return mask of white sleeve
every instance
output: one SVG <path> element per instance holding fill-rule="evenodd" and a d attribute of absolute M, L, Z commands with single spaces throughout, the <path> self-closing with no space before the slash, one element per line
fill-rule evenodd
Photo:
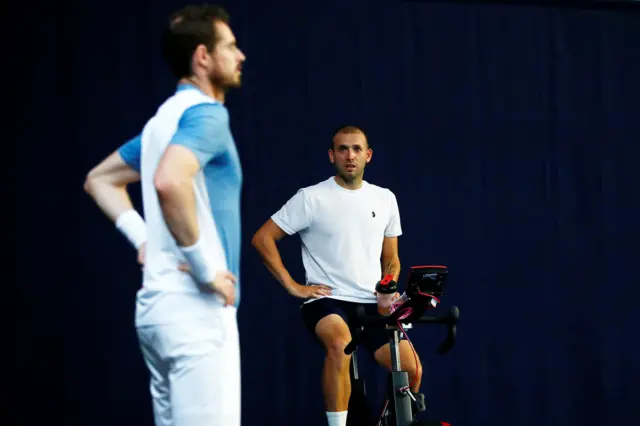
<path fill-rule="evenodd" d="M 389 221 L 385 230 L 384 237 L 396 237 L 402 235 L 402 231 L 399 210 L 396 198 L 393 192 L 389 191 L 389 195 L 390 210 Z"/>
<path fill-rule="evenodd" d="M 311 224 L 312 218 L 312 206 L 308 196 L 303 189 L 299 189 L 296 194 L 287 201 L 271 218 L 279 227 L 289 235 L 292 235 L 306 228 Z"/>

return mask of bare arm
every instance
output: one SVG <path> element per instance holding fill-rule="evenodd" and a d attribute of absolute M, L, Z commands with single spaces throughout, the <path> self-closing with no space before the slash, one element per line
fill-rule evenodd
<path fill-rule="evenodd" d="M 260 255 L 266 267 L 278 282 L 290 293 L 297 284 L 293 279 L 283 264 L 281 256 L 277 247 L 276 242 L 280 240 L 287 235 L 272 219 L 268 219 L 254 235 L 252 239 L 252 244 L 256 249 Z"/>
<path fill-rule="evenodd" d="M 394 281 L 398 282 L 401 267 L 398 252 L 398 241 L 397 237 L 385 237 L 383 241 L 382 254 L 381 258 L 382 264 L 382 276 L 391 275 L 393 276 Z"/>
<path fill-rule="evenodd" d="M 85 192 L 90 195 L 100 209 L 116 226 L 120 232 L 126 236 L 129 241 L 138 251 L 138 260 L 139 264 L 144 264 L 147 236 L 146 225 L 143 219 L 134 209 L 127 190 L 127 184 L 140 181 L 140 174 L 125 162 L 119 152 L 115 151 L 90 171 L 85 179 L 84 188 Z"/>
<path fill-rule="evenodd" d="M 324 296 L 331 293 L 330 288 L 326 286 L 320 285 L 307 286 L 299 284 L 293 279 L 288 271 L 283 264 L 281 256 L 277 247 L 277 242 L 287 235 L 271 218 L 253 235 L 252 244 L 256 249 L 260 255 L 266 267 L 277 281 L 286 289 L 288 293 L 297 297 L 303 298 Z"/>
<path fill-rule="evenodd" d="M 192 150 L 184 146 L 178 145 L 170 145 L 160 160 L 154 178 L 154 186 L 157 192 L 160 206 L 167 226 L 187 259 L 188 264 L 186 269 L 193 273 L 197 281 L 210 287 L 224 298 L 225 305 L 235 304 L 235 292 L 234 288 L 236 277 L 229 271 L 218 270 L 215 265 L 209 264 L 206 247 L 200 243 L 200 232 L 197 221 L 195 194 L 193 187 L 193 178 L 200 169 L 200 162 Z"/>
<path fill-rule="evenodd" d="M 156 189 L 164 218 L 170 231 L 180 246 L 184 247 L 194 245 L 200 237 L 197 221 L 195 196 L 193 186 L 193 178 L 200 168 L 197 158 L 190 149 L 177 145 L 170 145 L 160 161 L 154 177 L 154 185 Z"/>
<path fill-rule="evenodd" d="M 111 154 L 89 172 L 85 180 L 84 187 L 85 192 L 92 197 L 102 212 L 104 212 L 111 221 L 115 221 L 122 213 L 133 208 L 130 198 L 127 191 L 127 185 L 139 181 L 140 177 L 139 173 L 134 170 L 125 163 L 117 151 Z"/>

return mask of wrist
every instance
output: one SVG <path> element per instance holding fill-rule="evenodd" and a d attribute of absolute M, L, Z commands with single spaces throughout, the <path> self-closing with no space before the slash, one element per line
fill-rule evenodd
<path fill-rule="evenodd" d="M 301 285 L 299 284 L 290 277 L 288 279 L 283 281 L 283 285 L 287 291 L 291 294 L 294 294 L 296 289 Z"/>
<path fill-rule="evenodd" d="M 207 284 L 213 282 L 216 275 L 216 271 L 206 255 L 206 250 L 203 239 L 199 238 L 196 243 L 190 246 L 180 246 L 179 249 L 184 257 L 189 266 L 190 271 L 196 280 L 201 284 Z"/>
<path fill-rule="evenodd" d="M 115 225 L 118 230 L 123 234 L 136 249 L 139 249 L 141 245 L 147 241 L 147 229 L 146 224 L 143 219 L 136 210 L 130 209 L 120 214 L 116 219 Z"/>

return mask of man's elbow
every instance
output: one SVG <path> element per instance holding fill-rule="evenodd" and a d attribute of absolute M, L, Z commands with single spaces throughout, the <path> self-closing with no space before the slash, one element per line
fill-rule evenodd
<path fill-rule="evenodd" d="M 262 242 L 264 238 L 263 232 L 259 229 L 253 236 L 251 240 L 251 243 L 254 248 L 258 250 L 263 246 Z"/>
<path fill-rule="evenodd" d="M 85 179 L 83 187 L 83 189 L 87 194 L 91 195 L 92 191 L 92 184 L 90 176 L 87 176 Z"/>
<path fill-rule="evenodd" d="M 171 173 L 165 170 L 166 169 L 159 168 L 156 172 L 154 176 L 154 187 L 159 197 L 162 199 L 169 197 L 176 192 L 180 190 L 180 188 L 183 184 L 183 178 L 175 173 Z"/>
<path fill-rule="evenodd" d="M 251 244 L 257 251 L 261 253 L 265 251 L 269 244 L 273 243 L 275 244 L 276 239 L 269 231 L 269 230 L 264 227 L 262 227 L 254 234 L 251 240 Z"/>
<path fill-rule="evenodd" d="M 93 170 L 86 175 L 83 187 L 84 190 L 88 195 L 93 196 L 95 193 L 96 188 L 98 185 L 99 178 L 94 174 Z"/>

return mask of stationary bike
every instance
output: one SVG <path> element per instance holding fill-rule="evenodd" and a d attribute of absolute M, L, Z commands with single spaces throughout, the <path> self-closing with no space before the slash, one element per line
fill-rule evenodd
<path fill-rule="evenodd" d="M 450 426 L 449 423 L 437 421 L 416 421 L 415 416 L 427 408 L 422 395 L 412 395 L 407 372 L 401 370 L 399 351 L 400 333 L 413 324 L 442 324 L 447 326 L 448 334 L 437 350 L 440 355 L 446 354 L 454 346 L 460 310 L 454 306 L 447 315 L 432 317 L 422 315 L 425 311 L 436 308 L 440 301 L 448 275 L 448 268 L 444 266 L 415 266 L 411 269 L 405 291 L 399 299 L 391 305 L 390 314 L 386 316 L 365 316 L 364 308 L 358 309 L 356 317 L 351 321 L 352 340 L 346 347 L 344 351 L 347 355 L 351 354 L 352 394 L 349 411 L 349 425 L 374 426 L 408 426 L 412 425 L 435 426 Z M 389 336 L 392 369 L 388 383 L 383 409 L 375 423 L 366 403 L 364 381 L 359 378 L 355 350 L 361 341 L 364 327 L 384 324 Z M 397 287 L 396 283 L 387 279 L 379 282 L 376 288 L 378 292 L 395 293 Z M 401 324 L 407 324 L 404 328 Z"/>

